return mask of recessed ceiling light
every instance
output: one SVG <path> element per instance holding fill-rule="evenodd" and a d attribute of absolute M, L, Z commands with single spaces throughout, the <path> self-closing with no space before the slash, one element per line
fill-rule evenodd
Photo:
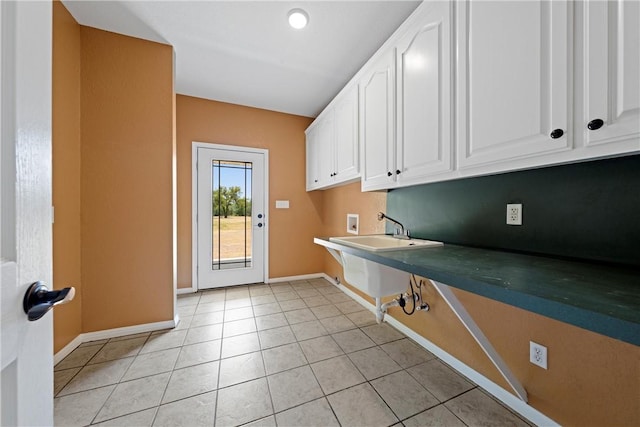
<path fill-rule="evenodd" d="M 300 29 L 304 28 L 307 24 L 309 19 L 307 14 L 304 10 L 300 9 L 293 9 L 288 12 L 288 19 L 290 26 L 296 29 Z"/>

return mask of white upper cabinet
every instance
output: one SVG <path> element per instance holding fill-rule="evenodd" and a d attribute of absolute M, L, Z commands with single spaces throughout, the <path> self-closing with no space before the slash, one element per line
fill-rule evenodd
<path fill-rule="evenodd" d="M 571 68 L 572 14 L 570 3 L 562 1 L 463 1 L 457 2 L 457 41 L 458 55 L 456 112 L 457 116 L 457 156 L 459 169 L 480 165 L 506 163 L 502 168 L 509 169 L 509 161 L 565 150 L 572 148 L 572 132 L 569 131 L 570 73 Z"/>
<path fill-rule="evenodd" d="M 393 185 L 395 169 L 394 149 L 395 151 L 394 130 L 395 98 L 394 94 L 395 80 L 395 49 L 390 49 L 381 54 L 375 62 L 368 65 L 360 80 L 359 86 L 360 98 L 360 141 L 363 155 L 362 176 L 362 190 L 369 190 L 387 188 Z"/>
<path fill-rule="evenodd" d="M 412 23 L 396 44 L 397 96 L 397 119 L 396 166 L 394 171 L 397 185 L 406 185 L 427 181 L 429 177 L 453 170 L 452 147 L 451 98 L 452 78 L 451 55 L 452 48 L 451 31 L 451 2 L 432 2 L 421 9 L 419 13 L 412 17 Z"/>
<path fill-rule="evenodd" d="M 605 150 L 605 154 L 614 154 L 619 151 L 640 150 L 640 63 L 640 1 L 595 1 L 581 2 L 582 12 L 582 51 L 584 68 L 582 73 L 583 91 L 583 110 L 579 112 L 577 121 L 583 138 L 584 145 L 591 150 Z"/>
<path fill-rule="evenodd" d="M 334 111 L 335 141 L 334 145 L 335 157 L 335 163 L 334 176 L 336 181 L 344 182 L 360 176 L 359 171 L 358 117 L 358 96 L 357 87 L 354 87 L 338 99 L 335 105 Z"/>
<path fill-rule="evenodd" d="M 361 105 L 361 141 L 363 152 L 362 190 L 385 189 L 437 180 L 436 175 L 453 170 L 451 127 L 451 2 L 434 2 L 424 4 L 405 22 L 403 30 L 395 34 L 388 48 L 373 65 L 367 68 L 360 81 Z"/>
<path fill-rule="evenodd" d="M 344 91 L 321 114 L 306 131 L 307 147 L 307 191 L 326 188 L 359 179 L 358 110 L 358 94 L 356 85 Z"/>
<path fill-rule="evenodd" d="M 317 189 L 320 185 L 319 168 L 319 156 L 320 158 L 319 148 L 318 129 L 315 125 L 307 129 L 306 132 L 306 190 L 309 191 Z"/>
<path fill-rule="evenodd" d="M 333 110 L 328 110 L 318 124 L 318 136 L 319 176 L 319 186 L 324 187 L 331 184 L 335 168 L 334 163 L 334 117 Z"/>
<path fill-rule="evenodd" d="M 378 190 L 628 154 L 640 153 L 640 2 L 636 0 L 591 0 L 587 1 L 541 0 L 461 0 L 423 2 L 357 74 L 341 93 L 309 128 L 317 128 L 309 137 L 318 139 L 319 161 L 308 165 L 317 188 L 325 188 L 352 180 L 361 170 L 362 190 Z"/>

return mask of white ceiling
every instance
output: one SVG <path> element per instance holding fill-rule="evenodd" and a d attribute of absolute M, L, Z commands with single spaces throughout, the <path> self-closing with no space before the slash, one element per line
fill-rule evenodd
<path fill-rule="evenodd" d="M 384 1 L 159 1 L 90 1 L 62 0 L 65 6 L 80 24 L 122 34 L 173 45 L 176 57 L 176 93 L 306 116 L 315 117 L 417 6 L 421 1 L 388 0 Z M 294 8 L 303 8 L 310 15 L 309 24 L 304 30 L 294 30 L 287 25 L 287 12 Z"/>

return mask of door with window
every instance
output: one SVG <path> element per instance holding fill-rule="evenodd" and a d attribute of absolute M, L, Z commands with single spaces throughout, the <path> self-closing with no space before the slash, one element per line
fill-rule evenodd
<path fill-rule="evenodd" d="M 195 147 L 197 162 L 197 211 L 195 236 L 197 251 L 196 281 L 198 289 L 204 289 L 251 283 L 263 282 L 265 278 L 265 265 L 267 233 L 267 223 L 265 204 L 265 190 L 267 186 L 266 159 L 267 151 L 217 145 L 201 144 Z"/>

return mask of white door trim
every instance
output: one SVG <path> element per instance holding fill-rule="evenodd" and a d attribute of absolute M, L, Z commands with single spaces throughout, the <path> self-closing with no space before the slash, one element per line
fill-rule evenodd
<path fill-rule="evenodd" d="M 269 197 L 269 151 L 266 149 L 201 142 L 193 141 L 192 144 L 192 281 L 191 292 L 197 292 L 198 288 L 197 266 L 198 262 L 197 255 L 198 251 L 197 242 L 197 182 L 198 178 L 197 173 L 197 148 L 203 148 L 216 149 L 249 153 L 255 153 L 264 155 L 264 174 L 263 178 L 264 186 L 264 194 L 265 214 L 270 215 L 269 210 L 270 206 Z M 264 252 L 264 279 L 267 283 L 269 276 L 269 216 L 265 222 L 263 254 Z"/>

